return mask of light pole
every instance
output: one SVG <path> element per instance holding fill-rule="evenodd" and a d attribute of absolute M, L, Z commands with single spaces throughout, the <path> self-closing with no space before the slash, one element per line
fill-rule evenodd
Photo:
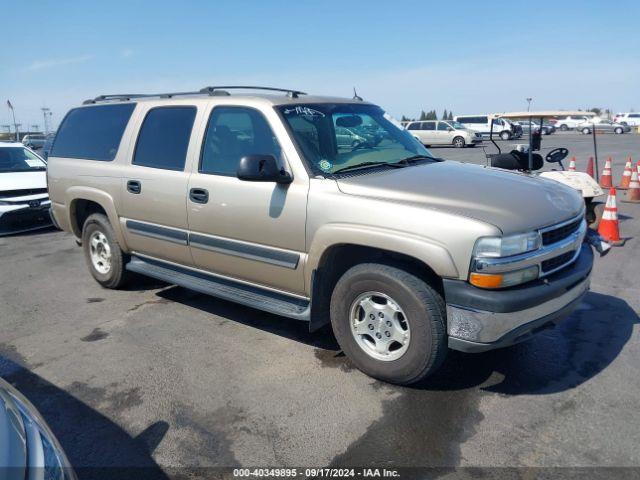
<path fill-rule="evenodd" d="M 52 115 L 50 108 L 46 107 L 42 107 L 41 109 L 43 113 L 44 121 L 44 123 L 45 135 L 49 133 L 49 121 Z"/>
<path fill-rule="evenodd" d="M 531 97 L 527 97 L 529 98 L 526 98 L 526 100 L 528 104 L 527 108 L 527 112 L 531 111 L 530 110 L 530 106 L 531 102 L 533 99 Z"/>

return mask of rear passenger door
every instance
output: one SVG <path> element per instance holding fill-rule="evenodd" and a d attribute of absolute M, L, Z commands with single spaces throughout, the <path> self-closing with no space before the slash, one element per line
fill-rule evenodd
<path fill-rule="evenodd" d="M 136 142 L 132 145 L 129 157 L 130 161 L 124 169 L 121 195 L 122 205 L 120 218 L 129 248 L 135 252 L 186 265 L 193 265 L 188 245 L 188 235 L 186 205 L 187 191 L 189 174 L 185 170 L 187 159 L 193 152 L 190 145 L 193 127 L 198 109 L 192 105 L 173 105 L 148 108 L 144 113 Z"/>
<path fill-rule="evenodd" d="M 191 251 L 196 267 L 215 273 L 297 294 L 304 294 L 303 270 L 304 266 L 306 209 L 309 184 L 308 176 L 295 175 L 291 184 L 278 184 L 274 182 L 250 182 L 237 179 L 237 170 L 240 159 L 247 155 L 274 155 L 282 168 L 289 169 L 282 145 L 286 138 L 278 139 L 266 114 L 270 112 L 272 122 L 280 121 L 274 111 L 263 112 L 255 108 L 241 106 L 219 105 L 212 108 L 203 139 L 198 167 L 194 170 L 189 182 L 188 214 Z"/>

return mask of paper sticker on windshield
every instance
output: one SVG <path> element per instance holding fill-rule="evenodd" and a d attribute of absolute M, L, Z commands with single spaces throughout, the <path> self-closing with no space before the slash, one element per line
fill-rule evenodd
<path fill-rule="evenodd" d="M 38 159 L 25 159 L 25 161 L 28 165 L 28 166 L 32 168 L 43 167 L 45 166 L 44 162 Z"/>
<path fill-rule="evenodd" d="M 284 114 L 287 115 L 295 114 L 310 117 L 325 117 L 324 113 L 321 112 L 306 106 L 295 106 L 297 107 L 288 108 L 284 110 Z"/>
<path fill-rule="evenodd" d="M 332 163 L 325 159 L 324 159 L 320 161 L 319 164 L 320 169 L 326 172 L 330 171 L 332 167 Z"/>

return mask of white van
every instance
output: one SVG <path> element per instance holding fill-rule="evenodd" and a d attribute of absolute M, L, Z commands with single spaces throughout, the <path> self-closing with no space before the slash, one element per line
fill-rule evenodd
<path fill-rule="evenodd" d="M 490 136 L 492 115 L 460 115 L 454 117 L 454 120 L 460 123 L 466 128 L 479 133 L 485 136 Z M 500 137 L 503 140 L 509 140 L 517 137 L 517 128 L 506 119 L 494 119 L 493 126 L 493 134 Z"/>
<path fill-rule="evenodd" d="M 425 145 L 453 145 L 454 147 L 461 148 L 467 146 L 474 147 L 478 144 L 482 144 L 482 136 L 478 133 L 466 128 L 461 124 L 457 122 L 448 120 L 444 121 L 430 120 L 428 121 L 416 121 L 410 122 L 406 125 L 406 129 L 418 140 Z"/>

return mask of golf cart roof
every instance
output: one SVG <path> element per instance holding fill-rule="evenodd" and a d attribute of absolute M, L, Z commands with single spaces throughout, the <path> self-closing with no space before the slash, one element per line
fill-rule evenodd
<path fill-rule="evenodd" d="M 550 111 L 509 112 L 492 114 L 494 118 L 505 118 L 509 119 L 526 118 L 532 118 L 536 119 L 545 118 L 550 118 L 568 116 L 589 116 L 587 117 L 595 116 L 595 113 L 586 111 L 578 111 L 548 110 Z"/>

